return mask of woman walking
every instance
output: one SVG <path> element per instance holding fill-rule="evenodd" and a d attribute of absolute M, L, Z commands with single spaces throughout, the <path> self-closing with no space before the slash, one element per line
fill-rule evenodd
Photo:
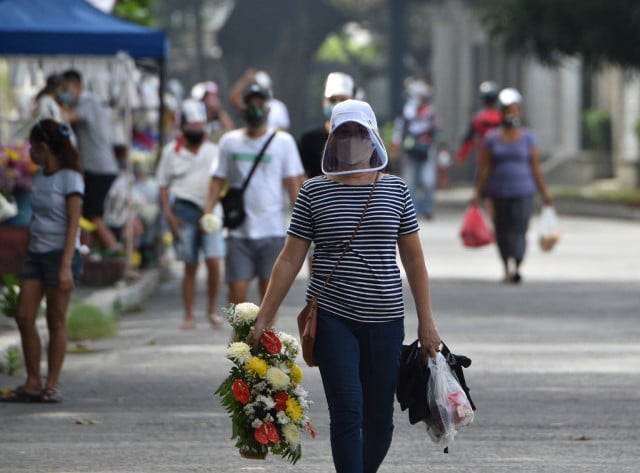
<path fill-rule="evenodd" d="M 273 324 L 279 307 L 304 262 L 310 243 L 314 243 L 312 273 L 307 291 L 307 301 L 318 295 L 318 328 L 313 358 L 319 367 L 329 408 L 331 448 L 336 471 L 340 473 L 369 473 L 377 471 L 391 444 L 393 428 L 393 409 L 397 372 L 404 337 L 402 283 L 395 256 L 398 249 L 414 298 L 419 320 L 418 335 L 424 354 L 434 356 L 441 342 L 432 315 L 427 271 L 418 235 L 419 228 L 411 197 L 406 185 L 400 178 L 379 173 L 388 163 L 387 153 L 378 134 L 376 117 L 367 102 L 348 100 L 336 105 L 331 116 L 330 131 L 322 159 L 323 175 L 304 182 L 295 204 L 285 246 L 278 257 L 249 342 L 257 345 L 262 331 Z M 321 288 L 337 263 L 337 268 L 329 278 L 326 287 Z"/>
<path fill-rule="evenodd" d="M 71 132 L 68 126 L 50 119 L 42 119 L 34 125 L 30 133 L 31 156 L 34 162 L 42 166 L 34 177 L 31 200 L 33 211 L 28 250 L 23 269 L 16 319 L 20 333 L 27 377 L 25 383 L 1 397 L 0 401 L 27 402 L 62 402 L 62 396 L 59 386 L 59 378 L 66 350 L 66 331 L 65 318 L 72 290 L 79 280 L 82 263 L 79 251 L 79 225 L 84 187 L 77 151 L 70 141 Z M 47 376 L 43 386 L 40 371 L 41 345 L 35 322 L 43 295 L 46 299 L 46 317 L 49 334 Z"/>
<path fill-rule="evenodd" d="M 494 211 L 493 217 L 497 243 L 504 270 L 504 282 L 521 283 L 521 269 L 526 247 L 526 234 L 533 207 L 536 190 L 540 192 L 543 202 L 547 205 L 554 204 L 544 182 L 539 162 L 539 153 L 535 136 L 532 131 L 521 127 L 521 109 L 522 97 L 518 91 L 512 88 L 502 89 L 498 97 L 502 118 L 502 125 L 486 135 L 479 162 L 482 164 L 473 199 L 477 203 L 481 196 L 487 195 L 492 200 Z"/>

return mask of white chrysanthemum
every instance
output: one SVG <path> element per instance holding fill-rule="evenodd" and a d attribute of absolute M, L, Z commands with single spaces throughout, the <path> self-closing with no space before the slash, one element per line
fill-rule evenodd
<path fill-rule="evenodd" d="M 275 403 L 273 399 L 271 397 L 263 395 L 259 395 L 256 399 L 256 402 L 262 403 L 267 409 L 271 409 L 275 407 Z"/>
<path fill-rule="evenodd" d="M 240 320 L 246 322 L 251 322 L 256 319 L 259 308 L 258 306 L 254 304 L 249 302 L 241 303 L 235 306 L 235 316 Z"/>
<path fill-rule="evenodd" d="M 247 344 L 243 342 L 234 342 L 229 345 L 227 349 L 226 356 L 233 361 L 242 364 L 248 362 L 251 357 L 251 347 Z"/>
<path fill-rule="evenodd" d="M 284 332 L 279 332 L 278 336 L 282 343 L 284 348 L 285 352 L 290 359 L 295 359 L 300 351 L 300 346 L 296 338 Z"/>
<path fill-rule="evenodd" d="M 280 425 L 285 425 L 289 423 L 291 419 L 287 416 L 285 411 L 279 411 L 281 412 L 277 412 L 276 417 L 277 420 Z"/>
<path fill-rule="evenodd" d="M 271 385 L 275 390 L 284 390 L 289 386 L 290 382 L 289 376 L 282 370 L 274 367 L 269 367 L 266 373 L 265 378 Z"/>
<path fill-rule="evenodd" d="M 221 219 L 217 216 L 209 213 L 201 217 L 200 222 L 200 227 L 204 233 L 208 234 L 222 229 L 222 223 Z"/>
<path fill-rule="evenodd" d="M 298 428 L 293 423 L 289 423 L 282 427 L 282 432 L 287 443 L 293 448 L 297 447 L 300 441 L 300 437 Z"/>

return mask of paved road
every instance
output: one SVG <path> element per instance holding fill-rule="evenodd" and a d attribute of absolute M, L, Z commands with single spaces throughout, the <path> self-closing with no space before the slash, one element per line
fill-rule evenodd
<path fill-rule="evenodd" d="M 466 375 L 478 408 L 475 422 L 460 433 L 447 456 L 430 442 L 421 426 L 409 426 L 406 415 L 398 409 L 394 442 L 380 472 L 577 473 L 634 473 L 638 471 L 640 404 L 640 224 L 606 220 L 563 218 L 563 238 L 552 253 L 542 253 L 535 245 L 535 220 L 529 238 L 531 242 L 521 287 L 500 285 L 500 269 L 494 248 L 466 250 L 458 242 L 459 213 L 440 213 L 433 222 L 424 222 L 422 236 L 432 279 L 433 304 L 441 334 L 455 352 L 464 353 L 474 360 Z M 315 403 L 312 412 L 319 438 L 303 442 L 303 458 L 294 468 L 277 457 L 259 461 L 241 460 L 228 439 L 231 425 L 212 393 L 229 369 L 223 355 L 230 331 L 213 331 L 205 324 L 203 313 L 197 332 L 179 332 L 179 284 L 173 277 L 145 304 L 143 312 L 124 316 L 117 337 L 91 344 L 94 353 L 68 356 L 63 375 L 65 402 L 60 405 L 0 405 L 0 472 L 38 472 L 143 472 L 332 471 L 328 440 L 328 419 L 317 370 L 305 369 L 305 383 Z M 295 334 L 294 316 L 303 303 L 304 274 L 283 305 L 278 327 Z M 406 325 L 407 341 L 413 340 L 416 328 L 414 312 L 409 300 Z M 15 385 L 20 379 L 0 375 L 0 386 Z M 204 308 L 202 280 L 199 305 Z"/>

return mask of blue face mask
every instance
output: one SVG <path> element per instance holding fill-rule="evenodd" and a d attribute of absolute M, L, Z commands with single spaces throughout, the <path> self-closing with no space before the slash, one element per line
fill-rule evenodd
<path fill-rule="evenodd" d="M 69 92 L 63 91 L 58 94 L 58 98 L 63 104 L 71 106 L 76 104 L 76 100 Z"/>
<path fill-rule="evenodd" d="M 333 103 L 329 103 L 325 105 L 323 109 L 324 116 L 326 120 L 330 120 L 331 116 L 332 113 L 335 106 L 335 104 Z"/>

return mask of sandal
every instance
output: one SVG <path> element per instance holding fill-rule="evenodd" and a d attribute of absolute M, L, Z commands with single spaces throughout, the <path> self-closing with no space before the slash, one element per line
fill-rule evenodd
<path fill-rule="evenodd" d="M 221 326 L 225 320 L 223 317 L 216 313 L 214 313 L 208 315 L 209 322 L 210 322 L 213 328 L 217 328 Z"/>
<path fill-rule="evenodd" d="M 63 398 L 61 393 L 59 389 L 54 387 L 50 387 L 43 390 L 41 396 L 41 402 L 48 403 L 58 403 L 62 402 Z"/>
<path fill-rule="evenodd" d="M 29 393 L 25 390 L 23 384 L 5 394 L 0 395 L 0 402 L 10 402 L 27 403 L 42 402 L 42 393 Z"/>

